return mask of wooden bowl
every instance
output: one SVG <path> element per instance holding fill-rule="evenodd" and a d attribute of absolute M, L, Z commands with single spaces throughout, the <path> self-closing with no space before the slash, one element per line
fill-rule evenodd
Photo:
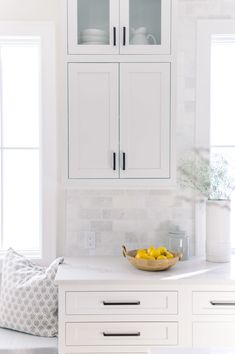
<path fill-rule="evenodd" d="M 123 246 L 123 256 L 136 268 L 140 270 L 149 271 L 162 271 L 167 270 L 172 267 L 179 261 L 181 257 L 178 254 L 171 252 L 174 256 L 174 258 L 163 260 L 153 260 L 139 259 L 135 258 L 136 254 L 138 250 L 134 250 L 128 251 L 127 250 L 125 246 Z"/>

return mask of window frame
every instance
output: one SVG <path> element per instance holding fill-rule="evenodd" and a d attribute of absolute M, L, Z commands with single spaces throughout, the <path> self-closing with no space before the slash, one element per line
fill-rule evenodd
<path fill-rule="evenodd" d="M 214 35 L 235 34 L 235 19 L 201 19 L 197 21 L 197 41 L 196 64 L 196 112 L 195 135 L 195 147 L 199 149 L 210 149 L 210 93 L 211 71 L 211 37 Z M 204 256 L 205 254 L 206 234 L 205 203 L 199 203 L 201 202 L 195 204 L 195 256 Z M 231 252 L 235 253 L 234 248 Z"/>
<path fill-rule="evenodd" d="M 0 22 L 0 36 L 38 36 L 41 40 L 41 87 L 41 120 L 40 124 L 41 128 L 41 164 L 40 168 L 41 176 L 41 218 L 42 222 L 41 229 L 41 253 L 40 257 L 36 257 L 28 252 L 23 253 L 37 264 L 47 264 L 55 258 L 56 254 L 57 213 L 57 148 L 56 109 L 56 95 L 55 72 L 56 65 L 55 60 L 55 25 L 51 22 L 3 22 Z M 4 251 L 0 249 L 0 267 L 1 261 L 4 255 Z"/>

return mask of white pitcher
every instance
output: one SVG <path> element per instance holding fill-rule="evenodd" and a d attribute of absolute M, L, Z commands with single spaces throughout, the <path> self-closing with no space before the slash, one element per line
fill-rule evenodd
<path fill-rule="evenodd" d="M 131 30 L 132 34 L 132 38 L 131 39 L 130 44 L 137 45 L 146 45 L 150 44 L 151 39 L 154 45 L 158 44 L 157 43 L 156 38 L 151 34 L 147 34 L 147 28 L 145 27 L 141 27 L 137 29 L 136 30 L 132 28 Z"/>

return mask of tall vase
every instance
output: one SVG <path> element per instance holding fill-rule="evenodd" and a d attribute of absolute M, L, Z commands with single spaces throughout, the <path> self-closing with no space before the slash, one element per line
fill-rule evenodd
<path fill-rule="evenodd" d="M 206 255 L 207 261 L 214 262 L 230 262 L 231 258 L 231 250 L 230 227 L 230 200 L 207 200 L 206 217 Z"/>

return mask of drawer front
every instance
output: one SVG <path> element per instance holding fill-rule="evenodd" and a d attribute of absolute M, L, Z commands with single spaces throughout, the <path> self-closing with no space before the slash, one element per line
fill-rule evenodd
<path fill-rule="evenodd" d="M 177 292 L 66 292 L 66 315 L 89 314 L 160 314 L 177 314 L 178 310 L 178 299 Z"/>
<path fill-rule="evenodd" d="M 235 314 L 235 292 L 193 292 L 193 314 L 224 314 L 226 315 Z"/>
<path fill-rule="evenodd" d="M 199 322 L 193 323 L 193 346 L 198 347 L 218 347 L 216 346 L 223 347 L 225 346 L 230 347 L 235 347 L 235 335 L 234 337 L 235 329 L 235 322 L 220 322 Z"/>
<path fill-rule="evenodd" d="M 149 323 L 135 322 L 128 322 L 122 323 L 118 322 L 104 323 L 94 323 L 66 323 L 66 346 L 73 346 L 116 345 L 176 345 L 178 342 L 178 325 L 174 322 L 153 322 Z"/>

